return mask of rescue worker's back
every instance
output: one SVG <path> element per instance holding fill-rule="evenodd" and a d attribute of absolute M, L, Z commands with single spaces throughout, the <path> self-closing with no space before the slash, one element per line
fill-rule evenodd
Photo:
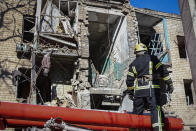
<path fill-rule="evenodd" d="M 163 66 L 155 56 L 150 56 L 147 52 L 143 54 L 145 55 L 139 55 L 135 56 L 137 57 L 130 65 L 126 83 L 127 83 L 128 88 L 135 88 L 135 96 L 140 97 L 140 96 L 143 97 L 151 95 L 154 95 L 154 91 L 153 90 L 156 88 L 160 88 L 159 83 L 160 78 L 164 78 L 169 76 L 169 73 Z M 150 74 L 150 62 L 152 62 L 152 87 L 152 92 L 149 92 L 149 81 L 151 80 L 146 80 L 149 78 L 147 78 Z M 171 82 L 166 80 L 168 84 L 169 83 Z M 137 77 L 137 79 L 135 83 L 134 82 Z"/>
<path fill-rule="evenodd" d="M 160 88 L 159 79 L 163 79 L 168 86 L 168 90 L 171 94 L 173 91 L 173 87 L 171 78 L 169 76 L 169 72 L 164 67 L 160 61 L 154 56 L 150 56 L 147 51 L 148 51 L 147 46 L 142 43 L 140 43 L 136 45 L 135 49 L 136 59 L 130 64 L 126 82 L 127 86 L 127 90 L 134 92 L 133 105 L 134 107 L 132 112 L 139 115 L 142 114 L 145 109 L 145 107 L 146 103 L 149 107 L 152 115 L 151 116 L 151 121 L 154 131 L 162 131 L 164 124 L 164 119 L 163 114 L 161 110 L 160 103 Z"/>

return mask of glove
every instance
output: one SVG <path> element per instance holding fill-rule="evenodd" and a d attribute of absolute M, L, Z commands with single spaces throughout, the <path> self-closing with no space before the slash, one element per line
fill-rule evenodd
<path fill-rule="evenodd" d="M 172 83 L 171 83 L 167 85 L 166 90 L 168 92 L 171 94 L 173 92 L 174 88 Z"/>

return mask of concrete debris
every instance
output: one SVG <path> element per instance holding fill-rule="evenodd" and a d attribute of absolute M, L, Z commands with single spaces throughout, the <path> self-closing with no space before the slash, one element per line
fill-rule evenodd
<path fill-rule="evenodd" d="M 47 105 L 52 106 L 57 106 L 69 108 L 74 108 L 78 107 L 74 104 L 73 100 L 70 95 L 67 94 L 67 95 L 61 98 L 58 98 L 58 97 L 53 100 L 50 102 L 46 102 L 43 104 Z"/>

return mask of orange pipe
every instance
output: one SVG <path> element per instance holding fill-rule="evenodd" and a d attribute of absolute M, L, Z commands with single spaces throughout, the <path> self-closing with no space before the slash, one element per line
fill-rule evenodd
<path fill-rule="evenodd" d="M 8 127 L 29 127 L 33 126 L 40 127 L 44 127 L 45 122 L 41 121 L 31 121 L 25 120 L 11 119 L 5 119 L 5 123 L 7 126 Z"/>
<path fill-rule="evenodd" d="M 98 130 L 103 131 L 103 130 L 110 131 L 129 131 L 129 128 L 113 127 L 103 126 L 87 125 L 83 125 L 77 124 L 76 126 L 84 127 L 90 129 Z"/>
<path fill-rule="evenodd" d="M 22 104 L 16 103 L 0 102 L 0 117 L 7 118 L 21 119 L 32 120 L 45 121 L 50 119 L 51 118 L 55 118 L 59 117 L 63 119 L 66 123 L 85 124 L 90 125 L 115 127 L 132 128 L 147 129 L 151 129 L 151 121 L 150 116 L 121 113 L 108 112 L 91 110 L 76 109 L 59 107 L 45 106 L 38 105 Z M 182 120 L 179 118 L 174 118 L 174 120 L 172 119 L 168 121 L 168 126 L 167 128 L 171 130 L 181 130 L 183 126 L 182 125 Z M 170 126 L 174 124 L 176 125 L 174 126 Z M 14 106 L 14 111 L 13 109 Z"/>
<path fill-rule="evenodd" d="M 174 129 L 178 130 L 182 130 L 184 127 L 183 128 L 183 123 L 182 119 L 179 119 L 178 117 L 178 119 L 170 117 L 166 119 L 165 126 L 167 130 Z"/>
<path fill-rule="evenodd" d="M 45 123 L 46 122 L 40 121 L 35 121 L 23 120 L 11 119 L 7 119 L 6 118 L 5 123 L 7 126 L 8 127 L 16 128 L 17 127 L 23 128 L 26 127 L 30 127 L 34 126 L 43 128 Z M 129 128 L 112 127 L 100 126 L 88 125 L 74 124 L 73 125 L 80 127 L 88 128 L 89 129 L 100 130 L 115 131 L 129 131 Z"/>

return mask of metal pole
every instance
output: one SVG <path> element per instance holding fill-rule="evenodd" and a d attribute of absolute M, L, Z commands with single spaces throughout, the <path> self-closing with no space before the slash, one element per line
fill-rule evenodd
<path fill-rule="evenodd" d="M 40 18 L 41 10 L 42 0 L 37 0 L 37 7 L 36 12 L 35 27 L 34 38 L 34 42 L 33 49 L 31 53 L 32 68 L 31 71 L 31 82 L 30 91 L 28 99 L 28 103 L 35 104 L 37 104 L 36 97 L 36 88 L 35 90 L 34 86 L 36 83 L 36 61 L 35 63 L 36 56 L 35 52 L 37 48 L 37 46 L 39 42 L 39 38 L 40 24 Z"/>

